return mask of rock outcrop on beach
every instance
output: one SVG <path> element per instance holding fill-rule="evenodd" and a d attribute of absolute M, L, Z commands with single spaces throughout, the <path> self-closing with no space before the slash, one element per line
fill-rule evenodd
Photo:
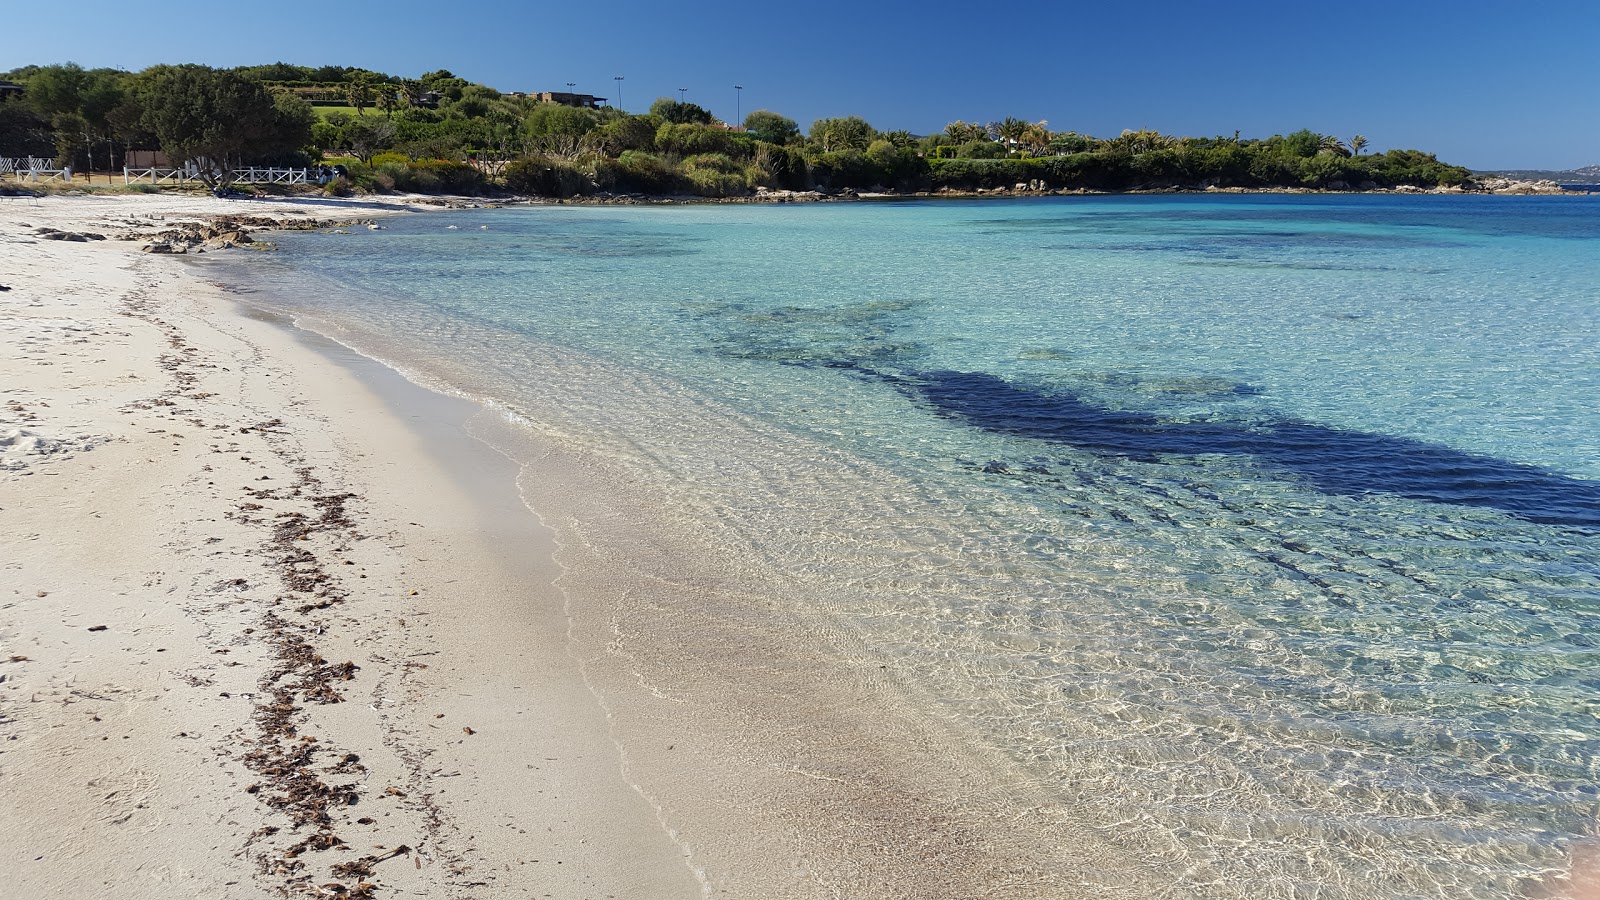
<path fill-rule="evenodd" d="M 376 224 L 370 219 L 352 220 L 322 219 L 284 219 L 265 216 L 243 216 L 239 217 L 218 217 L 206 222 L 185 223 L 152 233 L 136 229 L 117 235 L 119 240 L 145 240 L 150 241 L 143 249 L 146 253 L 177 254 L 234 248 L 260 244 L 246 228 L 269 230 L 320 230 L 341 228 L 359 224 L 371 227 Z M 259 249 L 269 249 L 271 245 L 259 245 Z"/>

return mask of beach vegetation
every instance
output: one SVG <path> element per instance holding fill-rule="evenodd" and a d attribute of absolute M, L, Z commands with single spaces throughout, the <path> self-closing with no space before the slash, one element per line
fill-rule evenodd
<path fill-rule="evenodd" d="M 864 151 L 877 136 L 876 130 L 858 115 L 838 118 L 825 118 L 814 121 L 807 136 L 808 142 L 822 154 L 848 150 Z"/>
<path fill-rule="evenodd" d="M 716 121 L 710 112 L 693 103 L 662 97 L 653 102 L 650 108 L 650 114 L 656 116 L 667 123 L 683 125 L 690 124 L 709 125 Z"/>
<path fill-rule="evenodd" d="M 20 97 L 0 103 L 0 156 L 50 156 L 77 169 L 119 169 L 130 150 L 161 150 L 172 160 L 201 162 L 209 177 L 223 181 L 233 166 L 342 164 L 346 172 L 331 191 L 508 192 L 561 198 L 612 192 L 730 197 L 761 190 L 892 191 L 1028 189 L 1149 190 L 1200 188 L 1309 188 L 1338 190 L 1463 184 L 1471 173 L 1418 150 L 1375 151 L 1363 134 L 1347 139 L 1304 129 L 1262 138 L 1178 136 L 1143 128 L 1104 138 L 1015 116 L 980 123 L 954 119 L 933 135 L 877 129 L 859 115 L 816 119 L 804 134 L 794 120 L 774 110 L 756 109 L 735 126 L 722 123 L 707 109 L 681 99 L 659 98 L 645 115 L 543 102 L 533 95 L 504 93 L 440 69 L 411 78 L 345 66 L 306 67 L 279 62 L 231 69 L 161 64 L 137 73 L 65 63 L 0 73 L 25 88 Z"/>
<path fill-rule="evenodd" d="M 801 137 L 798 125 L 793 119 L 765 109 L 755 111 L 746 116 L 743 125 L 745 132 L 756 140 L 770 144 L 783 145 L 797 142 Z"/>

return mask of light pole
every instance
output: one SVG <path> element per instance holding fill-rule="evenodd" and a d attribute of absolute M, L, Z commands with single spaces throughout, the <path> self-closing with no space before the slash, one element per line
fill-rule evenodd
<path fill-rule="evenodd" d="M 576 83 L 571 82 L 567 82 L 566 85 L 569 89 L 569 93 L 571 93 L 574 87 L 575 89 Z"/>
<path fill-rule="evenodd" d="M 685 102 L 686 98 L 686 93 L 688 89 L 683 87 L 677 89 L 680 95 L 680 103 Z"/>
<path fill-rule="evenodd" d="M 622 91 L 624 76 L 619 75 L 612 78 L 617 84 L 617 105 L 619 109 L 622 107 Z"/>
<path fill-rule="evenodd" d="M 743 126 L 742 113 L 742 85 L 736 84 L 734 86 L 736 93 L 736 122 L 742 130 Z"/>

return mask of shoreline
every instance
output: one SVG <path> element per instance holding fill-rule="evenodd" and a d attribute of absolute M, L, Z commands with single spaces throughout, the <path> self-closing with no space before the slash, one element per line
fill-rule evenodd
<path fill-rule="evenodd" d="M 143 896 L 154 890 L 223 897 L 313 894 L 470 896 L 498 885 L 588 896 L 936 896 L 944 892 L 1049 897 L 1150 896 L 1150 875 L 1055 810 L 1029 809 L 1025 778 L 976 802 L 970 792 L 1006 770 L 944 727 L 907 713 L 894 680 L 875 670 L 835 671 L 836 659 L 780 627 L 750 631 L 739 608 L 703 593 L 720 575 L 684 543 L 653 546 L 672 577 L 665 599 L 684 606 L 650 650 L 697 675 L 664 693 L 611 631 L 612 601 L 651 583 L 645 566 L 626 576 L 573 526 L 651 516 L 645 497 L 626 509 L 583 501 L 592 461 L 541 447 L 472 401 L 433 393 L 372 358 L 259 311 L 131 242 L 20 239 L 0 266 L 0 301 L 11 369 L 5 373 L 4 553 L 15 585 L 0 610 L 0 760 L 0 851 L 18 887 L 37 895 Z M 231 200 L 170 204 L 144 197 L 0 207 L 8 235 L 45 227 L 76 233 L 131 218 L 146 228 L 239 210 Z M 253 212 L 304 218 L 304 205 L 266 202 Z M 807 697 L 806 712 L 774 697 Z M 382 214 L 349 202 L 348 215 Z"/>
<path fill-rule="evenodd" d="M 0 866 L 27 892 L 123 896 L 496 896 L 518 890 L 576 896 L 1143 897 L 1181 895 L 1184 886 L 1146 845 L 1112 846 L 1031 770 L 929 709 L 927 684 L 860 649 L 861 634 L 779 605 L 782 589 L 749 551 L 796 512 L 740 520 L 751 546 L 672 485 L 652 483 L 537 413 L 524 424 L 456 357 L 386 339 L 383 327 L 280 316 L 244 266 L 174 265 L 130 242 L 16 239 L 21 223 L 76 231 L 161 204 L 160 198 L 62 199 L 11 209 L 0 202 L 0 337 L 9 348 L 0 367 L 0 548 L 11 574 L 0 612 Z M 741 424 L 720 459 L 759 466 L 758 443 L 809 458 L 815 450 Z M 328 210 L 267 201 L 250 211 L 293 219 Z M 586 375 L 585 361 L 537 351 L 530 357 Z M 582 379 L 540 381 L 554 404 Z M 202 200 L 185 221 L 237 202 Z M 846 601 L 810 584 L 819 606 Z"/>
<path fill-rule="evenodd" d="M 945 188 L 933 191 L 779 190 L 759 189 L 753 194 L 729 197 L 611 193 L 557 197 L 501 193 L 474 195 L 382 193 L 336 198 L 316 192 L 247 194 L 221 203 L 318 203 L 334 208 L 367 208 L 379 213 L 437 211 L 449 209 L 558 205 L 596 206 L 633 205 L 721 205 L 832 202 L 890 202 L 924 200 L 1029 199 L 1064 197 L 1265 195 L 1521 197 L 1560 197 L 1579 198 L 1600 196 L 1600 186 L 1591 191 L 1571 190 L 1556 183 L 1494 178 L 1466 187 L 1339 189 L 1286 186 L 1264 187 L 1226 187 L 1191 185 L 1142 186 L 1121 190 L 1078 188 L 1056 189 L 1026 186 L 967 189 Z M 7 197 L 5 190 L 15 191 L 11 197 L 76 196 L 120 197 L 131 196 L 161 196 L 210 201 L 210 194 L 175 191 L 152 195 L 124 190 L 121 186 L 55 186 L 36 194 L 18 182 L 8 187 L 0 181 L 0 200 Z"/>

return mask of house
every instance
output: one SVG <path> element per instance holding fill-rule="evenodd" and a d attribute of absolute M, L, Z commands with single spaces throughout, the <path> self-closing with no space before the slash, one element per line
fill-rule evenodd
<path fill-rule="evenodd" d="M 529 96 L 538 101 L 566 106 L 592 109 L 600 107 L 606 103 L 606 98 L 585 94 L 578 94 L 563 92 L 547 92 L 534 93 Z"/>
<path fill-rule="evenodd" d="M 20 97 L 25 89 L 22 86 L 11 81 L 0 80 L 0 102 L 4 102 L 14 97 Z"/>

